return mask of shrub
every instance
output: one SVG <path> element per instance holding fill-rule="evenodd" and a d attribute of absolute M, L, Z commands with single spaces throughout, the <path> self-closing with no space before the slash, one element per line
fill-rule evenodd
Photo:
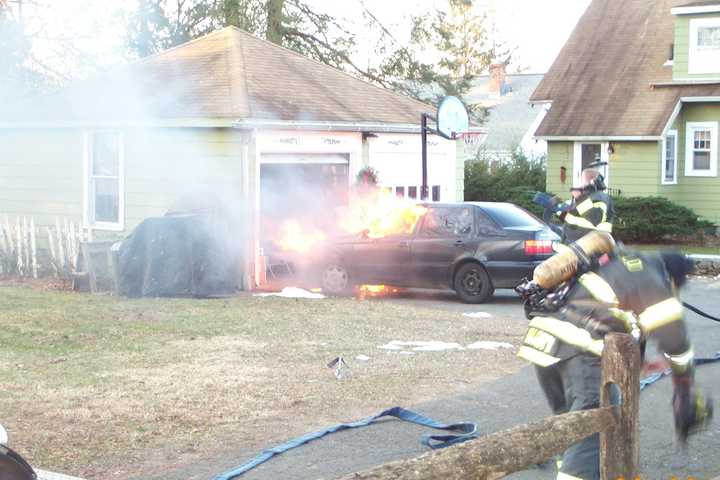
<path fill-rule="evenodd" d="M 542 215 L 542 208 L 532 202 L 533 195 L 538 191 L 545 192 L 546 174 L 544 158 L 529 160 L 523 153 L 518 151 L 514 154 L 509 162 L 495 162 L 479 161 L 467 163 L 465 167 L 465 201 L 487 201 L 508 202 L 516 204 L 540 216 Z"/>
<path fill-rule="evenodd" d="M 671 237 L 696 234 L 699 230 L 708 228 L 713 226 L 711 222 L 699 219 L 693 211 L 683 206 L 674 203 L 663 197 L 615 197 L 614 201 L 616 216 L 613 228 L 613 233 L 616 238 L 624 241 L 643 242 L 655 242 L 666 240 Z"/>

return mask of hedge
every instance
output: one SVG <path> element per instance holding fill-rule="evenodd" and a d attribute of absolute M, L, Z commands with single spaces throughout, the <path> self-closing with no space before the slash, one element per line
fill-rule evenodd
<path fill-rule="evenodd" d="M 655 242 L 672 239 L 672 237 L 686 236 L 696 234 L 702 230 L 715 227 L 712 223 L 701 219 L 690 209 L 672 202 L 665 197 L 617 197 L 613 198 L 616 214 L 613 226 L 614 237 L 627 242 Z"/>
<path fill-rule="evenodd" d="M 542 208 L 532 202 L 533 195 L 539 191 L 545 191 L 546 176 L 544 159 L 529 160 L 526 156 L 519 152 L 514 154 L 510 162 L 497 162 L 477 161 L 467 163 L 465 167 L 465 201 L 489 201 L 514 203 L 542 217 Z"/>

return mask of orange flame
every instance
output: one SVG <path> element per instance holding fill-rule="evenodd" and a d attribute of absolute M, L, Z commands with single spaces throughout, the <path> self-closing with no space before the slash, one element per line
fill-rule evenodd
<path fill-rule="evenodd" d="M 399 198 L 389 194 L 378 193 L 366 198 L 356 199 L 348 214 L 341 219 L 341 228 L 350 233 L 356 234 L 362 232 L 366 232 L 367 236 L 374 239 L 391 235 L 408 234 L 412 233 L 418 220 L 427 212 L 427 208 L 417 204 L 410 200 Z"/>
<path fill-rule="evenodd" d="M 382 297 L 401 292 L 402 289 L 395 287 L 391 287 L 384 285 L 363 285 L 356 287 L 356 295 L 359 299 L 363 299 L 371 297 Z"/>
<path fill-rule="evenodd" d="M 310 231 L 304 231 L 298 222 L 294 221 L 287 221 L 283 227 L 283 232 L 281 236 L 275 243 L 284 251 L 304 254 L 309 252 L 321 243 L 325 241 L 326 237 L 324 233 L 317 229 Z"/>

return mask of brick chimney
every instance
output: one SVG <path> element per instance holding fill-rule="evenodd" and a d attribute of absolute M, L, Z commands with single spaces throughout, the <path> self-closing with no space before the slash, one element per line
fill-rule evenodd
<path fill-rule="evenodd" d="M 506 63 L 494 63 L 490 65 L 490 77 L 489 92 L 491 96 L 500 96 L 504 94 L 506 90 L 505 86 L 506 74 Z"/>

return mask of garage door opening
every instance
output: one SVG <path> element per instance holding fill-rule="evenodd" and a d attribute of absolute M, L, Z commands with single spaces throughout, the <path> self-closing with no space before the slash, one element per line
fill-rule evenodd
<path fill-rule="evenodd" d="M 261 156 L 260 191 L 261 246 L 267 256 L 276 261 L 280 256 L 283 260 L 296 261 L 298 256 L 312 254 L 310 245 L 291 251 L 279 244 L 291 223 L 305 235 L 313 235 L 313 232 L 321 232 L 326 236 L 333 235 L 338 224 L 339 210 L 347 207 L 349 196 L 349 159 L 347 155 L 287 155 L 274 154 Z"/>

